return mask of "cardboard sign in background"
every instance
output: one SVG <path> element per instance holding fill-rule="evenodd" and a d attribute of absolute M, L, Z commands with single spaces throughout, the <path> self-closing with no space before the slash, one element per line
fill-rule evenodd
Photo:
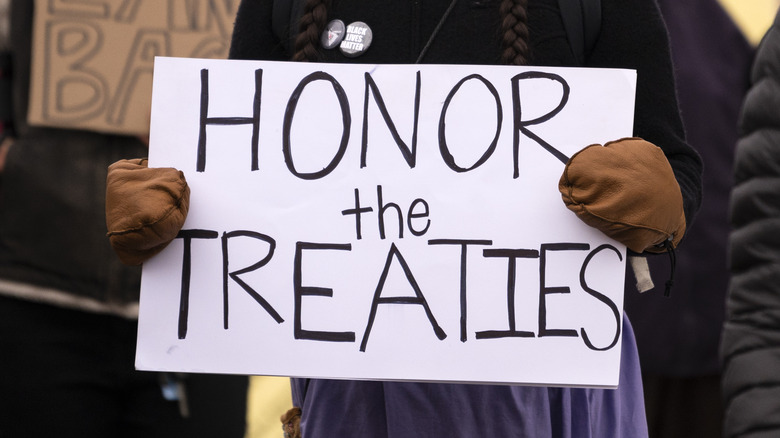
<path fill-rule="evenodd" d="M 348 65 L 157 58 L 150 142 L 150 166 L 172 166 L 184 172 L 192 191 L 190 212 L 180 238 L 144 265 L 136 365 L 143 369 L 363 379 L 450 381 L 615 387 L 619 371 L 625 248 L 579 221 L 564 205 L 556 187 L 566 158 L 586 145 L 631 135 L 635 76 L 633 71 L 492 66 Z"/>
<path fill-rule="evenodd" d="M 205 58 L 226 58 L 234 19 L 239 0 L 35 0 L 34 44 L 30 101 L 28 119 L 30 124 L 117 133 L 144 135 L 148 134 L 154 56 L 175 56 Z"/>

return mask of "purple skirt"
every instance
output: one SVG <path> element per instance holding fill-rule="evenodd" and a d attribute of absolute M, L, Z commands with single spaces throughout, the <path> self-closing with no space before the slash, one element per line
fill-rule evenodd
<path fill-rule="evenodd" d="M 618 389 L 555 388 L 519 386 L 329 380 L 313 379 L 292 379 L 293 403 L 303 409 L 302 432 L 304 438 L 355 437 L 390 438 L 429 437 L 476 437 L 480 436 L 550 438 L 642 438 L 648 436 L 640 368 L 634 334 L 628 319 L 624 316 L 620 379 Z"/>

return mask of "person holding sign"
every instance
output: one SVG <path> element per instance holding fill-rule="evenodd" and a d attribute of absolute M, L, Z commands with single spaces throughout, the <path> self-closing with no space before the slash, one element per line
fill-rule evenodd
<path fill-rule="evenodd" d="M 583 63 L 567 38 L 559 0 L 450 0 L 412 1 L 308 0 L 300 5 L 295 1 L 286 12 L 271 0 L 242 0 L 236 20 L 230 55 L 231 59 L 383 64 L 457 64 L 567 66 L 634 69 L 639 73 L 633 138 L 605 139 L 604 145 L 589 145 L 568 158 L 558 186 L 564 202 L 580 219 L 625 245 L 635 253 L 666 253 L 678 246 L 697 210 L 701 199 L 701 160 L 685 140 L 677 105 L 666 31 L 654 0 L 601 0 L 601 28 Z M 512 436 L 535 437 L 646 437 L 647 431 L 638 358 L 631 325 L 624 317 L 620 377 L 617 389 L 545 387 L 309 379 L 292 379 L 293 402 L 301 411 L 299 432 L 306 437 Z M 112 245 L 126 263 L 139 264 L 161 251 L 177 234 L 187 213 L 187 186 L 182 174 L 174 169 L 149 169 L 143 159 L 114 163 L 107 182 L 107 221 Z M 296 410 L 285 418 L 285 429 L 296 435 Z M 291 21 L 297 32 L 285 32 Z"/>

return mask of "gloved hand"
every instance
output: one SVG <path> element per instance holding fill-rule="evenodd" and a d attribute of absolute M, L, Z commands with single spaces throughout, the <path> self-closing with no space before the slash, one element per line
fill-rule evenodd
<path fill-rule="evenodd" d="M 106 219 L 109 241 L 122 262 L 128 265 L 139 265 L 164 249 L 176 236 L 183 225 L 188 212 L 190 191 L 182 172 L 172 168 L 148 168 L 148 159 L 119 160 L 109 166 L 106 187 Z"/>
<path fill-rule="evenodd" d="M 282 423 L 283 435 L 284 438 L 301 438 L 300 424 L 302 411 L 299 407 L 293 407 L 280 417 Z"/>
<path fill-rule="evenodd" d="M 625 138 L 603 145 L 591 145 L 573 155 L 567 164 L 559 182 L 559 190 L 567 207 L 586 223 L 627 246 L 631 250 L 637 252 L 666 252 L 665 241 L 669 240 L 672 247 L 676 247 L 684 235 L 686 224 L 681 191 L 669 162 L 660 148 L 640 138 Z"/>

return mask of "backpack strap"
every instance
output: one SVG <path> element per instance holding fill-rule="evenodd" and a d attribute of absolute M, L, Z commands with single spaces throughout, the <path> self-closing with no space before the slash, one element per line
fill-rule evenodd
<path fill-rule="evenodd" d="M 584 65 L 598 37 L 601 26 L 601 0 L 558 0 L 561 15 L 565 30 L 573 53 L 576 60 L 579 65 Z"/>

